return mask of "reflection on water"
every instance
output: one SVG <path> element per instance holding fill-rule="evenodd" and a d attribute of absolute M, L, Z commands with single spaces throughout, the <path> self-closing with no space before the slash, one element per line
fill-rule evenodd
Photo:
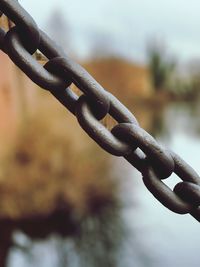
<path fill-rule="evenodd" d="M 87 218 L 85 221 L 81 222 L 81 226 L 78 232 L 74 233 L 73 236 L 65 236 L 60 233 L 54 233 L 55 229 L 45 238 L 40 238 L 32 237 L 32 239 L 20 231 L 15 231 L 12 238 L 14 243 L 15 244 L 10 252 L 8 263 L 8 266 L 22 266 L 36 266 L 40 267 L 45 266 L 52 267 L 56 266 L 60 267 L 67 266 L 116 266 L 117 254 L 119 248 L 119 244 L 123 241 L 121 237 L 126 233 L 122 233 L 123 229 L 117 210 L 111 210 L 98 218 Z"/>
<path fill-rule="evenodd" d="M 114 177 L 118 176 L 122 185 L 122 198 L 123 206 L 109 209 L 101 216 L 88 218 L 80 222 L 80 226 L 79 230 L 75 229 L 71 236 L 58 233 L 52 232 L 42 238 L 31 236 L 23 231 L 23 227 L 16 228 L 12 233 L 12 248 L 9 253 L 7 264 L 8 267 L 31 267 L 35 266 L 40 267 L 61 267 L 70 266 L 74 267 L 85 266 L 107 266 L 111 267 L 118 266 L 129 267 L 138 266 L 160 266 L 164 267 L 173 266 L 180 266 L 184 267 L 193 266 L 199 266 L 200 257 L 199 252 L 200 234 L 199 225 L 194 219 L 187 215 L 181 216 L 173 213 L 165 208 L 159 203 L 153 197 L 145 188 L 138 173 L 127 163 L 123 159 L 113 159 L 112 170 Z M 200 173 L 199 155 L 200 147 L 200 106 L 198 103 L 194 104 L 182 103 L 173 103 L 164 107 L 150 110 L 146 107 L 136 111 L 137 116 L 142 123 L 144 127 L 156 136 L 160 141 L 178 153 L 187 161 Z M 174 183 L 173 179 L 169 179 L 169 185 Z M 41 226 L 33 223 L 32 228 Z M 179 180 L 174 175 L 174 181 Z"/>

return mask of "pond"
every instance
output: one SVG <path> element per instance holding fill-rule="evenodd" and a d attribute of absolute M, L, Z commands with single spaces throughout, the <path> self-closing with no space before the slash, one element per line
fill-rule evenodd
<path fill-rule="evenodd" d="M 200 238 L 200 229 L 199 224 L 195 219 L 188 215 L 178 215 L 170 211 L 164 207 L 148 192 L 143 183 L 140 174 L 136 171 L 126 162 L 119 158 L 113 158 L 111 170 L 116 178 L 120 180 L 121 188 L 121 196 L 123 204 L 118 211 L 110 213 L 114 216 L 108 216 L 101 223 L 95 228 L 93 222 L 88 221 L 85 233 L 81 240 L 74 240 L 73 236 L 67 237 L 52 231 L 47 237 L 34 239 L 17 229 L 12 236 L 12 244 L 7 257 L 7 267 L 60 267 L 99 266 L 110 267 L 114 266 L 125 267 L 141 267 L 145 266 L 164 267 L 178 267 L 199 266 L 200 258 L 199 250 Z M 172 103 L 162 108 L 157 107 L 147 122 L 150 131 L 160 142 L 176 152 L 194 168 L 200 174 L 200 160 L 199 156 L 200 146 L 200 103 Z M 169 186 L 175 185 L 179 180 L 174 174 L 167 182 Z M 94 228 L 99 229 L 99 233 L 90 230 Z M 139 112 L 148 112 L 148 108 Z M 101 238 L 105 242 L 98 242 Z"/>

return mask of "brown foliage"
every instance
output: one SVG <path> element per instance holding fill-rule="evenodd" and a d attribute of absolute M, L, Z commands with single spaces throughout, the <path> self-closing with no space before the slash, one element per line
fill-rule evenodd
<path fill-rule="evenodd" d="M 35 115 L 27 120 L 19 135 L 15 148 L 4 164 L 2 178 L 0 182 L 0 193 L 1 197 L 0 208 L 0 216 L 11 218 L 24 218 L 31 216 L 51 213 L 58 206 L 63 204 L 71 207 L 71 216 L 83 216 L 89 213 L 93 213 L 98 212 L 107 205 L 114 203 L 116 199 L 116 184 L 109 177 L 109 157 L 103 152 L 78 128 L 77 123 L 73 117 L 68 115 L 64 109 L 52 97 L 45 94 L 45 97 L 41 96 L 41 101 L 38 105 Z"/>
<path fill-rule="evenodd" d="M 106 58 L 86 63 L 85 66 L 90 73 L 109 91 L 111 92 L 127 105 L 130 105 L 130 103 L 138 99 L 149 97 L 151 95 L 152 91 L 148 69 L 144 66 L 137 65 L 129 62 L 125 60 L 114 58 Z"/>

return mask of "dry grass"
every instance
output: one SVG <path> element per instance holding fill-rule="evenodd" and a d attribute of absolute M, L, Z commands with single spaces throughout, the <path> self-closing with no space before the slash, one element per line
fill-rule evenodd
<path fill-rule="evenodd" d="M 109 179 L 109 157 L 96 146 L 84 133 L 78 126 L 74 118 L 65 111 L 52 97 L 45 94 L 45 97 L 41 96 L 35 115 L 27 120 L 19 135 L 18 140 L 13 151 L 7 159 L 4 165 L 2 178 L 0 182 L 0 193 L 1 197 L 0 208 L 0 217 L 18 218 L 42 214 L 51 212 L 59 205 L 64 203 L 70 207 L 74 216 L 83 216 L 88 213 L 97 212 L 104 206 L 116 200 L 116 184 Z"/>

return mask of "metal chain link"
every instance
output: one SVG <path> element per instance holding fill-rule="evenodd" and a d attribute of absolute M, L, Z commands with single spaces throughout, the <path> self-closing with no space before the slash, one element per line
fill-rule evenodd
<path fill-rule="evenodd" d="M 165 206 L 174 212 L 181 214 L 190 213 L 194 218 L 200 222 L 200 177 L 193 169 L 176 154 L 164 148 L 149 134 L 145 130 L 141 128 L 136 118 L 120 101 L 102 87 L 85 69 L 68 57 L 56 43 L 52 40 L 42 31 L 37 26 L 33 19 L 16 0 L 0 0 L 0 13 L 5 14 L 8 18 L 14 22 L 15 26 L 7 32 L 0 28 L 0 49 L 5 52 L 18 67 L 34 82 L 39 86 L 51 92 L 70 112 L 76 116 L 80 125 L 95 142 L 108 152 L 116 156 L 123 157 L 142 173 L 144 183 L 151 193 Z M 170 177 L 172 173 L 176 173 L 182 181 L 175 186 L 174 190 L 171 190 L 162 180 Z M 108 113 L 118 124 L 110 131 L 100 122 Z M 43 67 L 32 55 L 38 50 L 49 60 Z M 73 83 L 83 92 L 82 96 L 78 97 L 69 87 Z"/>

